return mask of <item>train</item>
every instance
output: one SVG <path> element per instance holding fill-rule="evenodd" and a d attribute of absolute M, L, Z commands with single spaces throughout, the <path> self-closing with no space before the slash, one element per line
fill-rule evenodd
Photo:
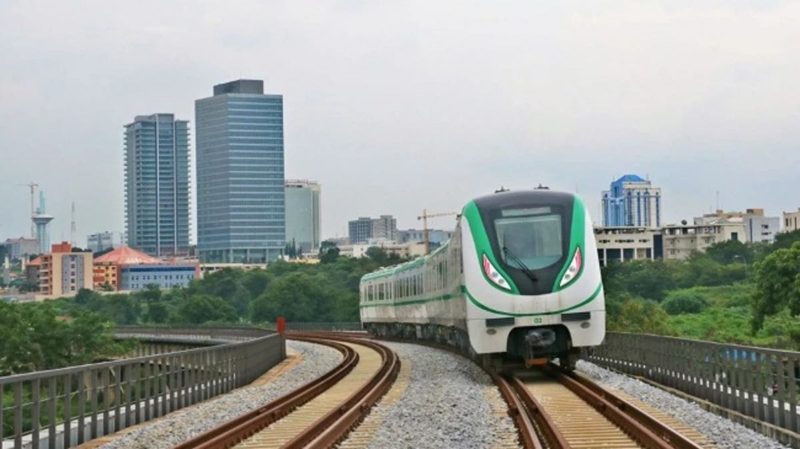
<path fill-rule="evenodd" d="M 485 364 L 496 368 L 522 362 L 528 367 L 557 360 L 563 369 L 573 369 L 581 349 L 602 344 L 606 327 L 604 293 L 592 223 L 583 201 L 577 195 L 546 189 L 503 191 L 473 199 L 463 207 L 451 238 L 429 254 L 398 265 L 382 268 L 361 277 L 359 306 L 362 325 L 372 336 L 399 339 L 426 340 L 452 346 Z"/>

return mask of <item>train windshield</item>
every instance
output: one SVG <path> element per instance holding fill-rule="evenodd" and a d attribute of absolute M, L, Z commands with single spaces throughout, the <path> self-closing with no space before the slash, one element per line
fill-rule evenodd
<path fill-rule="evenodd" d="M 563 256 L 562 233 L 562 216 L 552 211 L 551 207 L 540 207 L 524 209 L 505 209 L 501 211 L 500 216 L 494 220 L 494 225 L 501 257 L 504 263 L 510 266 L 524 270 L 538 270 L 552 265 L 560 260 Z"/>

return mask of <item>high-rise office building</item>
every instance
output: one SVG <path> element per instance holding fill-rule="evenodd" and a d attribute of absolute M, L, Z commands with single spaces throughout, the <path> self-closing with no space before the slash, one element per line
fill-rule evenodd
<path fill-rule="evenodd" d="M 320 201 L 321 187 L 317 182 L 304 180 L 287 180 L 285 184 L 286 207 L 286 240 L 288 244 L 294 243 L 296 247 L 304 253 L 308 253 L 318 248 L 320 244 L 320 230 L 321 226 L 320 209 Z"/>
<path fill-rule="evenodd" d="M 657 228 L 661 226 L 661 188 L 651 186 L 651 182 L 636 175 L 628 174 L 611 183 L 610 190 L 602 192 L 603 212 L 603 226 L 608 227 L 631 226 L 651 228 Z"/>
<path fill-rule="evenodd" d="M 198 253 L 202 262 L 264 263 L 276 259 L 283 251 L 285 243 L 284 147 L 283 130 L 283 99 L 281 95 L 264 95 L 263 80 L 238 80 L 214 86 L 213 96 L 195 101 L 197 136 Z"/>
<path fill-rule="evenodd" d="M 190 220 L 189 215 L 189 184 L 188 121 L 176 120 L 173 114 L 154 114 L 145 116 L 136 116 L 133 122 L 125 126 L 125 161 L 126 229 L 129 246 L 154 256 L 169 256 L 184 255 L 188 253 Z"/>

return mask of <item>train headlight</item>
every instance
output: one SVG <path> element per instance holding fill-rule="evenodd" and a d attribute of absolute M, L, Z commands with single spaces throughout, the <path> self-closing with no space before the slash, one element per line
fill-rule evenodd
<path fill-rule="evenodd" d="M 564 287 L 576 279 L 579 274 L 582 267 L 582 256 L 581 252 L 580 247 L 578 247 L 569 266 L 563 276 L 560 282 L 560 287 Z"/>
<path fill-rule="evenodd" d="M 505 279 L 492 264 L 486 255 L 484 253 L 482 260 L 483 268 L 484 272 L 488 279 L 501 288 L 506 290 L 510 290 L 511 288 L 507 281 Z"/>

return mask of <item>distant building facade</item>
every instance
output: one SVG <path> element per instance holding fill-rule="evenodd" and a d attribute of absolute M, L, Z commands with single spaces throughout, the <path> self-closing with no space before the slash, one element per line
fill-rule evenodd
<path fill-rule="evenodd" d="M 745 233 L 743 242 L 756 243 L 761 242 L 770 243 L 774 242 L 775 236 L 780 230 L 781 219 L 778 216 L 772 217 L 765 216 L 764 210 L 760 208 L 750 208 L 743 212 L 734 211 L 728 212 L 718 210 L 713 213 L 694 218 L 694 224 L 699 225 L 721 223 L 719 222 L 737 223 L 741 222 L 745 228 Z"/>
<path fill-rule="evenodd" d="M 686 260 L 694 251 L 703 252 L 710 246 L 714 244 L 732 240 L 746 242 L 746 230 L 742 220 L 735 221 L 720 220 L 714 223 L 690 225 L 686 224 L 665 226 L 662 230 L 664 258 L 671 259 Z"/>
<path fill-rule="evenodd" d="M 417 242 L 399 243 L 392 241 L 381 240 L 368 243 L 364 243 L 347 245 L 343 245 L 339 247 L 341 256 L 345 256 L 357 258 L 366 257 L 369 248 L 378 247 L 382 249 L 388 254 L 393 254 L 403 258 L 411 258 L 425 256 L 425 247 L 424 243 Z"/>
<path fill-rule="evenodd" d="M 349 242 L 352 244 L 356 244 L 365 242 L 372 236 L 372 219 L 368 217 L 359 217 L 358 219 L 349 221 L 348 224 L 348 232 Z"/>
<path fill-rule="evenodd" d="M 596 227 L 594 231 L 599 259 L 602 266 L 606 266 L 610 263 L 644 259 L 651 260 L 661 259 L 663 255 L 663 243 L 661 231 L 656 229 L 641 227 Z"/>
<path fill-rule="evenodd" d="M 96 233 L 87 236 L 87 244 L 86 249 L 90 250 L 94 253 L 96 253 L 110 249 L 114 248 L 114 234 L 109 231 L 104 232 Z"/>
<path fill-rule="evenodd" d="M 633 226 L 638 227 L 657 228 L 661 227 L 661 188 L 652 186 L 651 182 L 636 175 L 628 174 L 611 183 L 609 190 L 602 193 L 603 226 L 608 227 Z"/>
<path fill-rule="evenodd" d="M 348 234 L 351 244 L 366 243 L 369 239 L 392 241 L 397 241 L 399 236 L 396 219 L 391 215 L 382 215 L 377 218 L 361 217 L 348 223 Z"/>
<path fill-rule="evenodd" d="M 294 243 L 302 252 L 307 254 L 319 248 L 320 244 L 321 226 L 320 200 L 321 188 L 318 182 L 304 180 L 287 180 L 285 184 L 286 210 L 286 244 Z"/>
<path fill-rule="evenodd" d="M 451 239 L 454 231 L 450 231 L 438 229 L 428 229 L 428 240 L 432 247 L 437 247 Z M 424 230 L 410 229 L 406 230 L 398 230 L 398 243 L 420 242 L 424 242 L 425 238 L 424 235 Z"/>
<path fill-rule="evenodd" d="M 125 194 L 127 243 L 132 247 L 154 256 L 178 256 L 187 254 L 189 243 L 189 182 L 188 121 L 176 120 L 173 114 L 154 114 L 143 116 L 136 116 L 133 122 L 125 126 Z"/>
<path fill-rule="evenodd" d="M 66 242 L 52 245 L 51 252 L 40 256 L 38 273 L 39 287 L 39 293 L 48 296 L 73 296 L 82 288 L 93 290 L 93 258 L 91 252 L 73 252 L 71 243 Z"/>
<path fill-rule="evenodd" d="M 797 212 L 783 212 L 783 232 L 791 232 L 795 231 L 800 230 L 800 207 Z"/>
<path fill-rule="evenodd" d="M 127 291 L 132 291 L 144 289 L 151 285 L 155 285 L 162 289 L 167 289 L 175 287 L 187 287 L 191 281 L 199 277 L 199 269 L 197 265 L 126 265 L 121 268 L 120 273 L 120 290 Z"/>
<path fill-rule="evenodd" d="M 203 263 L 266 263 L 279 258 L 285 246 L 284 139 L 283 116 L 283 99 L 281 95 L 264 95 L 263 80 L 238 80 L 214 86 L 213 96 L 195 101 L 197 136 L 198 255 Z"/>
<path fill-rule="evenodd" d="M 19 237 L 21 238 L 8 239 L 3 243 L 6 248 L 6 252 L 11 260 L 17 260 L 39 254 L 38 242 L 36 238 L 31 238 Z"/>

